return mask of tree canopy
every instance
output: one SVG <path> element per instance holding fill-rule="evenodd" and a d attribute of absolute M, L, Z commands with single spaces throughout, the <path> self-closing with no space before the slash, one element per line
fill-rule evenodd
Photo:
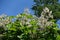
<path fill-rule="evenodd" d="M 57 19 L 59 19 L 60 17 L 60 5 L 59 0 L 34 0 L 35 3 L 32 8 L 34 10 L 35 14 L 35 15 L 39 17 L 44 7 L 48 7 L 51 11 L 52 10 L 54 18 Z"/>
<path fill-rule="evenodd" d="M 26 11 L 21 14 L 16 15 L 18 16 L 10 16 L 3 15 L 1 16 L 0 14 L 0 40 L 60 40 L 60 36 L 58 32 L 59 32 L 60 32 L 60 31 L 58 31 L 59 29 L 56 23 L 55 24 L 55 20 L 53 18 L 52 11 L 48 11 L 50 10 L 46 7 L 45 7 L 42 12 L 40 17 L 38 17 L 34 15 L 32 15 L 27 12 L 29 10 L 24 10 Z M 14 19 L 14 20 L 13 21 L 13 19 Z"/>

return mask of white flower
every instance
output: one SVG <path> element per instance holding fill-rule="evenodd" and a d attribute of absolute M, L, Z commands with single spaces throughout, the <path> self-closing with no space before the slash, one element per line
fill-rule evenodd
<path fill-rule="evenodd" d="M 50 11 L 49 14 L 52 14 L 52 11 Z"/>
<path fill-rule="evenodd" d="M 30 12 L 28 8 L 25 8 L 24 11 L 24 13 L 29 14 L 27 13 L 31 13 Z"/>
<path fill-rule="evenodd" d="M 29 25 L 31 23 L 27 22 L 25 23 Z"/>
<path fill-rule="evenodd" d="M 2 14 L 1 16 L 0 14 L 0 18 L 6 17 L 7 15 L 6 14 Z"/>
<path fill-rule="evenodd" d="M 30 19 L 26 20 L 29 22 L 32 20 Z"/>
<path fill-rule="evenodd" d="M 49 21 L 48 22 L 49 18 L 53 18 L 53 15 L 51 15 L 52 13 L 52 11 L 49 12 L 49 10 L 46 6 L 44 10 L 43 8 L 43 10 L 40 17 L 39 16 L 38 21 L 37 25 L 38 25 L 43 28 L 44 28 L 48 26 L 52 26 L 53 24 L 54 23 Z M 48 12 L 48 16 L 47 14 Z"/>
<path fill-rule="evenodd" d="M 20 13 L 19 15 L 18 13 L 17 17 L 21 17 Z"/>
<path fill-rule="evenodd" d="M 43 9 L 45 13 L 49 12 L 49 10 L 46 6 L 45 9 Z"/>
<path fill-rule="evenodd" d="M 29 23 L 28 27 L 32 27 L 31 23 L 30 25 Z"/>

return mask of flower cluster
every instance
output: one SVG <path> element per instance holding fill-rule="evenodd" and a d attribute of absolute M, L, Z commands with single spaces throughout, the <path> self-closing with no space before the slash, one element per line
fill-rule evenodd
<path fill-rule="evenodd" d="M 6 23 L 7 24 L 11 22 L 11 20 L 7 15 L 3 14 L 1 15 L 0 16 L 0 27 L 6 29 L 5 25 L 6 27 Z"/>
<path fill-rule="evenodd" d="M 38 16 L 32 15 L 27 13 L 28 12 L 28 9 L 25 10 L 24 12 L 24 14 L 21 15 L 21 14 L 19 14 L 17 16 L 20 19 L 20 22 L 22 25 L 29 25 L 29 26 L 32 26 L 31 23 L 30 23 L 32 20 L 35 20 L 37 26 L 39 26 L 40 28 L 44 28 L 48 26 L 52 26 L 55 23 L 50 21 L 50 19 L 53 19 L 52 11 L 49 11 L 49 9 L 46 6 L 45 9 L 44 8 L 42 12 L 40 17 L 37 17 Z M 27 14 L 26 13 L 27 13 Z M 30 17 L 30 18 L 29 18 Z"/>
<path fill-rule="evenodd" d="M 37 25 L 40 25 L 38 26 L 45 28 L 43 27 L 52 26 L 54 22 L 51 22 L 50 19 L 53 19 L 52 11 L 49 11 L 49 10 L 46 6 L 44 10 L 43 8 L 43 10 L 40 17 L 39 16 Z"/>

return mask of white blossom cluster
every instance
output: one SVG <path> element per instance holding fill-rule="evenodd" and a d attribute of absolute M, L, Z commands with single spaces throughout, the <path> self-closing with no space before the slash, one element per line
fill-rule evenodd
<path fill-rule="evenodd" d="M 24 11 L 24 13 L 29 14 L 27 13 L 31 13 L 30 12 L 28 8 L 25 8 Z"/>
<path fill-rule="evenodd" d="M 52 11 L 50 11 L 47 7 L 44 8 L 41 14 L 41 16 L 40 17 L 37 17 L 38 16 L 32 15 L 32 18 L 27 18 L 27 16 L 30 16 L 30 14 L 28 15 L 27 11 L 28 12 L 28 9 L 25 10 L 25 13 L 27 13 L 27 14 L 25 14 L 25 16 L 23 16 L 19 14 L 19 15 L 17 15 L 17 17 L 21 17 L 21 18 L 19 18 L 20 19 L 20 24 L 25 25 L 25 24 L 29 26 L 33 26 L 30 23 L 31 20 L 34 20 L 39 22 L 36 23 L 37 26 L 40 26 L 40 28 L 44 28 L 44 27 L 51 26 L 54 24 L 54 22 L 49 21 L 49 19 L 53 19 Z"/>
<path fill-rule="evenodd" d="M 49 11 L 49 10 L 46 6 L 44 10 L 43 8 L 43 10 L 40 17 L 38 19 L 38 23 L 36 24 L 43 28 L 48 26 L 52 26 L 54 22 L 49 21 L 49 17 L 51 19 L 53 19 L 52 11 Z"/>
<path fill-rule="evenodd" d="M 5 29 L 7 28 L 5 27 L 6 25 L 7 24 L 11 22 L 10 18 L 8 17 L 6 16 L 8 15 L 3 14 L 1 15 L 0 16 L 0 27 L 1 27 Z"/>
<path fill-rule="evenodd" d="M 32 25 L 30 23 L 31 19 L 26 17 L 29 16 L 27 14 L 19 15 L 18 13 L 17 18 L 20 22 L 20 25 L 24 25 L 22 26 L 27 25 L 29 27 Z M 23 17 L 23 15 L 24 15 L 24 16 Z"/>

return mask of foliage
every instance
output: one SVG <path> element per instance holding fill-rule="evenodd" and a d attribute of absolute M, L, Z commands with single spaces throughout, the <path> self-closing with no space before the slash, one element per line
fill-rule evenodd
<path fill-rule="evenodd" d="M 5 32 L 1 33 L 3 36 L 0 38 L 3 40 L 58 40 L 56 39 L 60 40 L 60 37 L 57 31 L 58 29 L 54 19 L 53 20 L 53 15 L 51 15 L 52 13 L 52 11 L 48 11 L 50 10 L 46 7 L 45 8 L 42 12 L 40 17 L 37 17 L 34 15 L 29 14 L 25 12 L 22 14 L 18 14 L 18 15 L 14 17 L 15 16 L 9 16 L 11 17 L 8 16 L 1 18 L 3 19 L 4 18 L 4 20 L 7 19 L 5 20 L 9 19 L 9 21 L 5 22 L 7 21 L 5 21 L 0 20 L 0 23 L 2 21 L 3 25 L 4 25 L 6 26 L 2 28 L 6 28 L 6 30 L 4 29 Z M 6 23 L 6 24 L 3 23 L 7 22 Z M 13 21 L 12 22 L 12 20 L 13 20 Z M 1 30 L 1 29 L 0 28 L 0 30 Z"/>
<path fill-rule="evenodd" d="M 55 19 L 59 19 L 60 17 L 60 5 L 59 0 L 34 0 L 34 4 L 35 3 L 32 8 L 34 10 L 35 14 L 35 15 L 39 17 L 44 7 L 48 7 L 49 9 L 53 11 L 53 15 Z"/>

